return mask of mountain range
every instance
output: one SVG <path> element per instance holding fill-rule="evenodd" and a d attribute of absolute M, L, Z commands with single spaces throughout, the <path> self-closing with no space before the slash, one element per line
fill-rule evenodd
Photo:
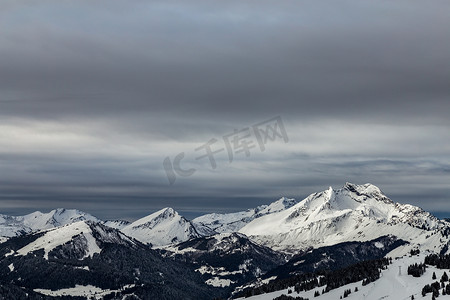
<path fill-rule="evenodd" d="M 383 194 L 379 188 L 371 184 L 359 185 L 347 183 L 341 188 L 335 190 L 331 187 L 324 191 L 312 194 L 298 204 L 280 212 L 259 217 L 239 230 L 257 242 L 277 250 L 289 251 L 293 252 L 311 247 L 316 247 L 326 246 L 348 241 L 365 241 L 372 240 L 384 235 L 393 235 L 411 243 L 398 249 L 392 255 L 396 256 L 403 255 L 419 245 L 423 250 L 441 251 L 449 242 L 447 233 L 450 223 L 444 220 L 440 220 L 422 209 L 408 204 L 402 204 L 396 203 Z"/>
<path fill-rule="evenodd" d="M 52 299 L 63 296 L 69 299 L 96 297 L 100 299 L 151 299 L 208 299 L 225 297 L 254 289 L 270 282 L 275 282 L 272 286 L 281 286 L 284 279 L 309 273 L 338 270 L 369 260 L 387 257 L 403 257 L 415 251 L 444 255 L 448 253 L 450 224 L 415 206 L 396 203 L 390 199 L 377 187 L 371 184 L 358 185 L 347 182 L 343 187 L 336 189 L 331 188 L 315 193 L 300 201 L 284 197 L 270 204 L 240 212 L 221 214 L 212 213 L 188 220 L 171 208 L 165 208 L 133 222 L 122 220 L 101 220 L 87 213 L 74 209 L 56 209 L 46 213 L 36 212 L 23 216 L 0 215 L 0 285 L 5 293 L 10 293 L 19 299 L 24 295 L 38 299 Z"/>

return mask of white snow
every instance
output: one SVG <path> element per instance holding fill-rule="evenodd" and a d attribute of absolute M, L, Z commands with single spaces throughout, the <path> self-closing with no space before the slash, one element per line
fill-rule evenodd
<path fill-rule="evenodd" d="M 384 248 L 384 245 L 380 242 L 375 242 L 374 246 L 375 244 L 375 248 L 376 247 L 380 249 Z"/>
<path fill-rule="evenodd" d="M 92 235 L 91 229 L 87 223 L 83 221 L 80 221 L 75 223 L 59 227 L 56 229 L 46 231 L 44 235 L 22 248 L 17 251 L 17 255 L 26 255 L 31 252 L 41 249 L 44 249 L 44 258 L 48 260 L 48 253 L 55 248 L 68 242 L 72 239 L 72 237 L 80 234 L 84 236 L 88 242 L 87 253 L 85 257 L 91 256 L 95 253 L 100 253 L 101 251 L 94 238 Z"/>
<path fill-rule="evenodd" d="M 432 283 L 439 280 L 445 270 L 449 274 L 450 270 L 446 269 L 439 269 L 429 266 L 426 271 L 421 277 L 417 278 L 407 274 L 407 269 L 409 265 L 416 263 L 422 263 L 426 254 L 420 254 L 422 255 L 410 257 L 406 256 L 397 260 L 393 260 L 393 264 L 389 265 L 388 269 L 382 271 L 381 278 L 376 281 L 365 286 L 362 286 L 362 281 L 346 285 L 324 294 L 322 294 L 323 287 L 318 288 L 308 291 L 303 291 L 299 293 L 295 292 L 293 287 L 283 290 L 241 299 L 270 300 L 283 294 L 288 295 L 288 290 L 293 291 L 289 295 L 294 297 L 299 296 L 310 299 L 327 300 L 333 300 L 338 299 L 343 295 L 344 290 L 351 289 L 352 293 L 345 299 L 354 300 L 378 300 L 382 299 L 403 300 L 410 300 L 413 294 L 415 299 L 431 299 L 430 293 L 424 298 L 422 297 L 421 292 L 424 285 Z M 450 295 L 440 295 L 438 299 L 450 299 Z M 314 298 L 314 291 L 319 291 L 321 295 Z M 436 272 L 437 280 L 432 280 L 432 273 Z M 399 274 L 399 267 L 401 267 L 401 274 Z M 354 292 L 356 286 L 358 291 Z"/>
<path fill-rule="evenodd" d="M 449 242 L 449 238 L 445 238 L 437 231 L 449 225 L 447 222 L 439 220 L 430 214 L 417 207 L 395 203 L 388 198 L 376 187 L 370 184 L 358 185 L 347 183 L 343 188 L 336 190 L 330 188 L 322 192 L 313 194 L 294 206 L 283 211 L 266 215 L 255 219 L 239 231 L 257 242 L 274 249 L 294 252 L 312 247 L 316 248 L 348 241 L 365 241 L 372 240 L 384 235 L 394 235 L 401 239 L 411 242 L 411 244 L 400 248 L 390 255 L 401 256 L 419 245 L 421 250 L 427 250 L 439 251 L 445 243 Z M 431 230 L 422 230 L 423 226 L 427 227 Z"/>
<path fill-rule="evenodd" d="M 135 285 L 125 285 L 122 289 L 118 290 L 110 290 L 108 289 L 104 290 L 100 288 L 90 285 L 85 286 L 79 285 L 74 286 L 76 287 L 71 288 L 67 288 L 58 290 L 38 289 L 34 289 L 35 292 L 50 296 L 71 296 L 90 297 L 94 297 L 94 299 L 101 299 L 102 296 L 105 296 L 114 292 L 118 292 L 124 290 L 124 289 L 133 287 Z"/>
<path fill-rule="evenodd" d="M 87 252 L 85 256 L 86 257 L 91 257 L 96 253 L 100 253 L 101 251 L 100 247 L 97 244 L 96 240 L 93 236 L 92 233 L 92 229 L 91 231 L 89 227 L 89 232 L 88 234 L 84 233 L 83 234 L 87 241 Z"/>
<path fill-rule="evenodd" d="M 168 245 L 160 248 L 169 251 L 174 254 L 183 254 L 191 252 L 198 252 L 198 250 L 194 248 L 190 247 L 185 248 L 181 249 L 179 249 L 177 245 Z"/>
<path fill-rule="evenodd" d="M 209 266 L 202 266 L 194 271 L 198 272 L 202 274 L 206 274 L 207 273 L 212 275 L 223 276 L 231 275 L 240 274 L 244 271 L 240 270 L 234 271 L 228 271 L 223 267 L 213 268 L 215 267 Z"/>
<path fill-rule="evenodd" d="M 296 262 L 292 265 L 296 266 L 301 264 L 305 262 L 305 260 L 301 260 Z"/>
<path fill-rule="evenodd" d="M 208 273 L 212 273 L 214 269 L 215 268 L 213 268 L 209 266 L 202 266 L 194 271 L 198 272 L 203 275 L 203 274 Z"/>
<path fill-rule="evenodd" d="M 9 266 L 8 264 L 8 267 L 11 273 L 12 272 L 14 271 L 14 266 L 12 262 Z"/>
<path fill-rule="evenodd" d="M 278 277 L 277 276 L 273 276 L 268 278 L 260 281 L 263 283 L 266 284 L 273 280 L 274 280 Z"/>
<path fill-rule="evenodd" d="M 244 211 L 232 213 L 222 214 L 213 213 L 201 216 L 191 220 L 196 227 L 203 226 L 210 228 L 218 233 L 229 233 L 237 231 L 253 220 L 261 216 L 281 211 L 292 206 L 297 203 L 294 199 L 290 199 L 284 197 L 268 205 L 264 205 Z"/>
<path fill-rule="evenodd" d="M 187 220 L 171 208 L 166 208 L 140 219 L 128 225 L 121 230 L 125 234 L 134 238 L 144 243 L 150 243 L 154 246 L 162 246 L 186 241 L 192 238 L 200 237 L 201 236 L 195 229 L 191 222 Z"/>
<path fill-rule="evenodd" d="M 122 229 L 131 223 L 131 222 L 124 220 L 107 220 L 109 221 L 104 221 L 103 224 L 109 227 L 121 230 Z"/>
<path fill-rule="evenodd" d="M 43 213 L 38 211 L 22 216 L 16 216 L 0 215 L 0 236 L 9 237 L 17 236 L 25 233 L 29 233 L 58 227 L 80 221 L 87 220 L 99 222 L 99 220 L 93 216 L 84 212 L 74 209 L 66 209 L 58 208 L 47 213 Z"/>
<path fill-rule="evenodd" d="M 218 277 L 214 277 L 212 278 L 207 280 L 205 283 L 212 286 L 217 287 L 223 287 L 231 285 L 234 282 L 228 279 L 222 279 Z"/>

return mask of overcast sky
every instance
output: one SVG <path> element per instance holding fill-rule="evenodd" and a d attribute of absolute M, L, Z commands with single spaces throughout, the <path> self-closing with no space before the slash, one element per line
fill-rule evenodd
<path fill-rule="evenodd" d="M 265 204 L 284 196 L 300 199 L 331 186 L 339 188 L 347 181 L 359 184 L 369 182 L 378 186 L 394 201 L 417 205 L 440 216 L 450 216 L 450 2 L 446 1 L 195 1 L 20 1 L 0 0 L 0 213 L 18 215 L 38 210 L 45 211 L 58 207 L 77 208 L 105 219 L 119 218 L 134 219 L 169 205 L 190 218 L 206 212 L 230 212 Z M 280 116 L 288 141 L 277 135 L 274 140 L 267 139 L 263 152 L 251 126 Z M 252 143 L 248 153 L 234 148 L 231 163 L 224 138 L 247 128 L 239 135 L 250 134 L 244 141 Z M 172 164 L 179 153 L 185 153 L 179 168 L 195 170 L 191 176 L 182 177 L 175 171 L 176 179 L 171 185 L 162 161 L 168 158 Z M 202 145 L 215 140 L 211 146 L 216 164 L 213 169 Z"/>

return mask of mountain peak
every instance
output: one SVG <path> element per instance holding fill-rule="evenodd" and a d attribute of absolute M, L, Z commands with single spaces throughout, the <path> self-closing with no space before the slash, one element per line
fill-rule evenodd
<path fill-rule="evenodd" d="M 380 189 L 376 186 L 370 183 L 359 185 L 348 182 L 346 182 L 343 188 L 351 190 L 363 191 L 368 192 L 373 192 L 382 193 Z"/>
<path fill-rule="evenodd" d="M 329 188 L 321 192 L 311 194 L 304 200 L 289 209 L 253 220 L 239 231 L 266 245 L 270 245 L 275 249 L 296 249 L 304 247 L 322 245 L 330 245 L 338 242 L 367 240 L 377 238 L 381 235 L 395 233 L 399 238 L 415 243 L 420 235 L 421 243 L 427 243 L 430 236 L 430 231 L 439 230 L 444 224 L 430 214 L 415 206 L 396 203 L 383 194 L 379 188 L 369 183 L 358 185 L 347 182 L 342 188 L 338 189 Z M 437 234 L 428 244 L 439 243 L 439 238 Z"/>
<path fill-rule="evenodd" d="M 347 181 L 342 189 L 343 190 L 350 192 L 350 193 L 355 195 L 359 200 L 366 200 L 370 198 L 381 201 L 387 203 L 393 203 L 393 201 L 386 196 L 378 187 L 370 183 L 359 185 L 348 182 Z"/>
<path fill-rule="evenodd" d="M 10 216 L 0 215 L 0 236 L 5 236 L 10 237 L 52 228 L 73 223 L 79 221 L 88 220 L 99 221 L 97 218 L 87 213 L 74 209 L 58 208 L 46 213 L 38 211 L 22 216 Z"/>
<path fill-rule="evenodd" d="M 167 245 L 172 243 L 185 241 L 191 238 L 199 237 L 200 235 L 196 230 L 193 224 L 182 216 L 177 213 L 173 208 L 167 207 L 151 214 L 123 227 L 122 231 L 126 234 L 144 243 L 152 244 L 154 246 L 160 246 Z"/>
<path fill-rule="evenodd" d="M 172 217 L 176 215 L 178 215 L 178 211 L 177 213 L 173 208 L 169 207 L 167 207 L 162 209 L 157 212 L 158 213 L 161 215 L 163 215 L 167 217 Z"/>
<path fill-rule="evenodd" d="M 284 205 L 285 205 L 285 209 L 286 208 L 290 207 L 296 204 L 298 202 L 293 198 L 281 197 L 283 198 L 281 198 L 277 201 L 276 201 L 273 203 L 280 202 Z"/>
<path fill-rule="evenodd" d="M 39 233 L 35 234 L 35 239 L 30 243 L 16 251 L 16 254 L 24 256 L 31 252 L 33 252 L 44 249 L 43 257 L 46 259 L 53 256 L 70 256 L 76 259 L 83 259 L 87 257 L 91 257 L 96 253 L 101 253 L 103 243 L 112 243 L 130 246 L 136 244 L 135 242 L 116 229 L 111 228 L 92 220 L 84 220 L 45 230 Z"/>

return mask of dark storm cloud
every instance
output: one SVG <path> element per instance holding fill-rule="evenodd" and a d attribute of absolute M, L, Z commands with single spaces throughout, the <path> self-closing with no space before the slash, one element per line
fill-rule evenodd
<path fill-rule="evenodd" d="M 450 48 L 449 3 L 444 1 L 425 3 L 418 1 L 343 1 L 339 2 L 295 1 L 220 2 L 202 1 L 177 2 L 167 1 L 98 1 L 94 3 L 79 1 L 8 2 L 0 0 L 0 206 L 6 213 L 61 206 L 85 208 L 104 217 L 133 216 L 144 211 L 171 205 L 187 213 L 250 207 L 283 195 L 301 197 L 331 185 L 339 187 L 346 181 L 371 182 L 398 197 L 398 201 L 419 203 L 422 190 L 408 186 L 435 188 L 436 203 L 443 203 L 449 191 L 449 174 Z M 194 149 L 211 139 L 271 118 L 281 114 L 291 141 L 272 145 L 264 152 L 253 152 L 250 158 L 242 157 L 230 164 L 225 155 L 217 158 L 218 168 L 213 170 L 202 162 L 190 161 L 199 171 L 191 177 L 180 179 L 170 187 L 161 164 L 163 159 L 185 151 L 195 158 Z M 424 201 L 425 208 L 450 212 L 450 206 L 442 207 Z M 124 201 L 131 208 L 121 212 Z M 234 205 L 222 205 L 225 198 Z M 102 210 L 108 204 L 108 212 Z"/>

